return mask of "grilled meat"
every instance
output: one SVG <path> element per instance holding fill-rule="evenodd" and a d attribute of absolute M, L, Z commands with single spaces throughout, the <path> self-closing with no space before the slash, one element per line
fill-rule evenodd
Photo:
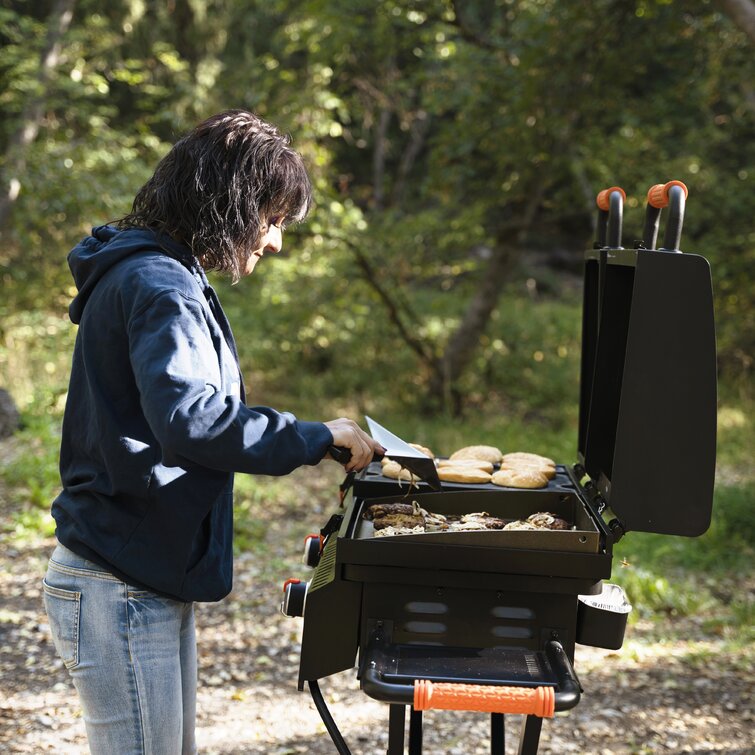
<path fill-rule="evenodd" d="M 446 517 L 442 515 L 431 513 L 421 507 L 415 500 L 410 504 L 402 503 L 372 504 L 363 515 L 365 519 L 371 519 L 375 530 L 379 531 L 388 528 L 413 530 L 418 527 L 422 527 L 421 531 L 438 531 L 447 529 Z"/>
<path fill-rule="evenodd" d="M 535 526 L 535 527 L 553 530 L 566 530 L 570 529 L 569 524 L 563 519 L 547 512 L 539 512 L 528 517 L 527 521 Z"/>
<path fill-rule="evenodd" d="M 398 535 L 413 534 L 424 534 L 425 530 L 422 526 L 412 527 L 414 528 L 406 527 L 397 527 L 389 526 L 375 531 L 375 537 L 382 537 Z"/>
<path fill-rule="evenodd" d="M 520 530 L 532 530 L 543 529 L 536 526 L 527 521 L 520 520 L 516 520 L 510 522 L 503 527 L 503 531 Z"/>
<path fill-rule="evenodd" d="M 416 500 L 409 503 L 377 503 L 368 507 L 363 514 L 364 518 L 373 522 L 375 536 L 385 536 L 444 531 L 454 532 L 463 531 L 502 530 L 563 530 L 570 529 L 570 525 L 564 520 L 548 512 L 539 512 L 531 515 L 525 520 L 514 521 L 493 516 L 486 512 L 478 512 L 460 515 L 452 515 L 446 516 L 430 512 L 420 506 Z"/>
<path fill-rule="evenodd" d="M 486 512 L 465 514 L 461 516 L 459 523 L 463 525 L 474 525 L 478 529 L 503 529 L 506 524 L 512 520 L 503 519 L 492 516 Z M 450 528 L 454 528 L 454 523 L 452 523 Z"/>
<path fill-rule="evenodd" d="M 570 525 L 563 519 L 547 512 L 539 512 L 529 516 L 526 520 L 519 520 L 508 523 L 503 529 L 506 530 L 566 530 L 571 529 Z"/>
<path fill-rule="evenodd" d="M 409 515 L 414 515 L 414 506 L 410 503 L 384 503 L 380 504 L 373 504 L 366 509 L 363 515 L 364 519 L 373 520 L 378 519 L 388 515 L 394 515 L 398 514 Z"/>
<path fill-rule="evenodd" d="M 389 527 L 400 528 L 407 528 L 412 529 L 416 527 L 421 527 L 423 532 L 425 525 L 424 520 L 421 516 L 417 516 L 398 513 L 394 514 L 389 514 L 373 519 L 373 526 L 376 531 Z"/>

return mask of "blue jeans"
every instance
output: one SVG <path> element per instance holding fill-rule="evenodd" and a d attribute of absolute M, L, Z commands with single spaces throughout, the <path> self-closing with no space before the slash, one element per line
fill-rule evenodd
<path fill-rule="evenodd" d="M 196 752 L 195 729 L 197 664 L 193 604 L 180 602 L 128 585 L 95 564 L 58 545 L 52 555 L 43 584 L 44 600 L 55 647 L 73 680 L 81 702 L 90 750 L 96 755 L 183 755 Z"/>

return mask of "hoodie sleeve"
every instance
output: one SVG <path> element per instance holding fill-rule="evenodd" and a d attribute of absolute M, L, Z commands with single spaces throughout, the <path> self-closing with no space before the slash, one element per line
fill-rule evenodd
<path fill-rule="evenodd" d="M 237 396 L 226 393 L 222 381 L 218 357 L 201 303 L 178 291 L 163 291 L 140 313 L 133 318 L 129 327 L 130 356 L 144 414 L 163 451 L 163 463 L 170 466 L 186 466 L 187 462 L 222 471 L 277 475 L 287 474 L 299 466 L 319 462 L 333 441 L 332 434 L 322 422 L 301 422 L 289 413 L 281 413 L 267 407 L 246 407 Z"/>

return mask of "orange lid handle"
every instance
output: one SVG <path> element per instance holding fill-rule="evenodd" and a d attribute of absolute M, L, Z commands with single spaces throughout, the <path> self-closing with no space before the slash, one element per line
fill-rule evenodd
<path fill-rule="evenodd" d="M 428 680 L 415 680 L 414 699 L 414 709 L 418 711 L 434 709 L 473 711 L 496 713 L 531 715 L 553 718 L 555 706 L 555 695 L 554 688 L 545 686 L 533 688 L 449 683 L 433 683 Z"/>
<path fill-rule="evenodd" d="M 684 192 L 686 200 L 688 194 L 688 190 L 685 184 L 677 180 L 673 180 L 663 184 L 657 184 L 651 187 L 648 191 L 647 198 L 648 204 L 655 208 L 660 209 L 669 205 L 669 190 L 674 186 L 680 186 Z"/>
<path fill-rule="evenodd" d="M 623 203 L 626 201 L 626 193 L 621 187 L 616 186 L 600 191 L 597 196 L 596 201 L 598 208 L 605 211 L 608 211 L 610 207 L 610 194 L 617 191 L 621 194 Z"/>
<path fill-rule="evenodd" d="M 286 592 L 286 588 L 290 585 L 296 584 L 300 584 L 302 580 L 294 578 L 289 578 L 284 582 L 283 586 L 283 590 L 284 594 Z"/>

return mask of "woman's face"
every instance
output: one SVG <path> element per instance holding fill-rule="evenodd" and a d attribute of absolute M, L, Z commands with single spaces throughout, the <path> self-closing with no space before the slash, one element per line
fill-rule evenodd
<path fill-rule="evenodd" d="M 245 275 L 250 275 L 253 271 L 258 261 L 266 253 L 277 253 L 281 251 L 282 246 L 283 218 L 275 217 L 270 220 L 267 224 L 263 226 L 258 248 L 251 253 L 248 258 L 243 273 Z"/>

